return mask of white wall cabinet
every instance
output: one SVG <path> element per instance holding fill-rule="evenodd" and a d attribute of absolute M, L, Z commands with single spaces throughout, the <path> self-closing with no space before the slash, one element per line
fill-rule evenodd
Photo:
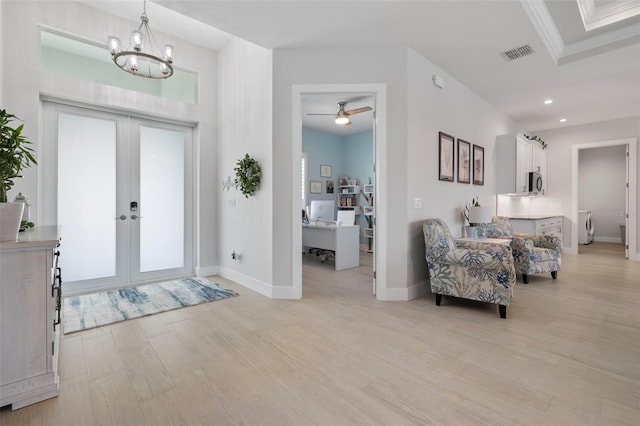
<path fill-rule="evenodd" d="M 529 140 L 520 134 L 514 135 L 505 135 L 497 137 L 496 146 L 496 189 L 498 194 L 506 194 L 527 195 L 529 192 L 528 182 L 529 178 L 529 172 L 538 172 L 542 174 L 543 178 L 543 189 L 542 194 L 544 194 L 546 187 L 546 153 L 538 142 Z"/>
<path fill-rule="evenodd" d="M 60 327 L 61 289 L 62 281 L 60 269 L 57 265 L 60 228 L 55 226 L 37 227 L 30 231 L 20 234 L 17 242 L 0 242 L 0 406 L 10 405 L 14 410 L 58 395 L 59 389 L 58 366 L 58 347 Z"/>

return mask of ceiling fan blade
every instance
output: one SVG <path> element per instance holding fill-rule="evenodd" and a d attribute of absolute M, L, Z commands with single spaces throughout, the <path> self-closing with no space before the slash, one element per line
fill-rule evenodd
<path fill-rule="evenodd" d="M 307 113 L 307 115 L 317 115 L 332 116 L 336 116 L 336 114 L 334 113 Z"/>
<path fill-rule="evenodd" d="M 364 107 L 363 107 L 345 111 L 345 115 L 352 115 L 357 114 L 368 111 L 372 110 L 372 108 L 368 106 Z"/>

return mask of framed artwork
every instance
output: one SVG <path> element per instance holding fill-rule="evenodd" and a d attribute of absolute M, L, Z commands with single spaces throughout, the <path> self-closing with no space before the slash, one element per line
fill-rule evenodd
<path fill-rule="evenodd" d="M 334 192 L 334 180 L 327 180 L 326 183 L 326 193 L 329 194 L 333 194 Z"/>
<path fill-rule="evenodd" d="M 332 173 L 332 170 L 330 165 L 320 165 L 320 176 L 323 177 L 331 177 Z"/>
<path fill-rule="evenodd" d="M 470 143 L 460 139 L 457 139 L 458 148 L 457 163 L 458 170 L 457 171 L 457 181 L 461 183 L 465 183 L 467 184 L 471 183 L 471 172 L 470 168 L 471 160 L 471 145 Z"/>
<path fill-rule="evenodd" d="M 454 137 L 439 131 L 439 180 L 454 182 Z"/>
<path fill-rule="evenodd" d="M 473 145 L 473 184 L 478 185 L 484 185 L 484 148 L 477 145 Z"/>
<path fill-rule="evenodd" d="M 310 193 L 318 194 L 322 193 L 322 186 L 320 181 L 310 181 Z"/>

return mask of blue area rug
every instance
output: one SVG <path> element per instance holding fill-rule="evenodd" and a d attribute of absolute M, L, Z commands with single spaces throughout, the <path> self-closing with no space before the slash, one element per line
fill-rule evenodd
<path fill-rule="evenodd" d="M 205 278 L 196 277 L 159 283 L 148 284 L 134 287 L 64 298 L 63 323 L 63 329 L 65 334 L 166 311 L 237 296 L 237 293 Z"/>

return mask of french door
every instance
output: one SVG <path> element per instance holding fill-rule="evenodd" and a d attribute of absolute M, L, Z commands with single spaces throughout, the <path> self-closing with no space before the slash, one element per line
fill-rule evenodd
<path fill-rule="evenodd" d="M 125 286 L 136 283 L 189 275 L 193 273 L 192 166 L 192 128 L 184 126 L 103 111 L 47 102 L 44 106 L 45 150 L 44 188 L 45 223 L 56 223 L 62 227 L 62 255 L 60 260 L 65 276 L 65 293 L 70 294 Z"/>

